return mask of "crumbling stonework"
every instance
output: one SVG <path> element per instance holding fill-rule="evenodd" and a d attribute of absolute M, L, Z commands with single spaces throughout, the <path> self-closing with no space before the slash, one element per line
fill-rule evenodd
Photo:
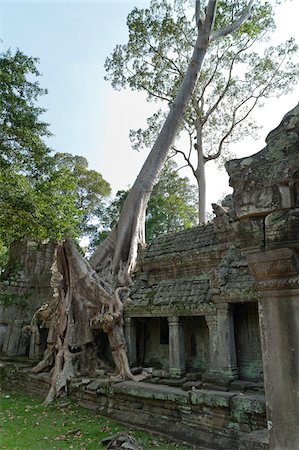
<path fill-rule="evenodd" d="M 46 328 L 44 330 L 44 342 L 39 346 L 35 346 L 33 339 L 30 346 L 30 336 L 23 332 L 23 327 L 29 324 L 34 313 L 41 305 L 52 299 L 52 289 L 50 285 L 50 271 L 53 260 L 55 245 L 50 243 L 24 238 L 13 243 L 10 249 L 10 257 L 5 272 L 1 274 L 0 281 L 0 351 L 10 356 L 25 355 L 33 357 L 40 358 L 45 350 Z"/>

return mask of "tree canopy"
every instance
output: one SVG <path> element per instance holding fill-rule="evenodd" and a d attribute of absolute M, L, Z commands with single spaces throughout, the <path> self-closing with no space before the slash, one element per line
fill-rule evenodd
<path fill-rule="evenodd" d="M 299 65 L 291 62 L 298 49 L 292 38 L 276 47 L 268 44 L 269 35 L 275 30 L 273 6 L 268 1 L 255 1 L 251 7 L 251 16 L 231 33 L 223 35 L 223 30 L 230 32 L 230 23 L 234 17 L 238 17 L 238 11 L 246 8 L 247 1 L 228 1 L 218 1 L 214 27 L 201 72 L 172 147 L 173 153 L 179 155 L 183 164 L 189 166 L 197 182 L 199 195 L 199 220 L 203 223 L 205 216 L 205 165 L 208 161 L 217 160 L 221 163 L 227 157 L 231 144 L 249 135 L 255 136 L 258 126 L 252 115 L 255 108 L 263 105 L 264 100 L 274 96 L 278 97 L 291 90 L 299 75 Z M 157 110 L 148 120 L 148 128 L 131 131 L 131 138 L 134 148 L 151 147 L 155 141 L 166 115 L 165 105 L 172 105 L 179 86 L 183 78 L 197 38 L 197 31 L 190 20 L 190 11 L 189 2 L 181 0 L 171 3 L 166 0 L 152 0 L 148 8 L 140 9 L 135 7 L 127 18 L 129 36 L 127 44 L 117 45 L 111 57 L 107 58 L 105 65 L 107 78 L 115 89 L 129 87 L 134 90 L 147 92 L 148 101 L 157 101 Z M 204 2 L 197 2 L 200 7 L 199 13 L 204 14 Z"/>
<path fill-rule="evenodd" d="M 44 139 L 50 136 L 49 127 L 41 118 L 45 110 L 36 106 L 40 96 L 47 94 L 46 90 L 41 88 L 37 79 L 40 75 L 37 67 L 38 59 L 29 57 L 18 50 L 13 54 L 9 51 L 0 54 L 0 239 L 4 248 L 13 240 L 26 236 L 59 240 L 64 236 L 75 237 L 88 232 L 92 216 L 101 205 L 103 198 L 110 193 L 110 186 L 98 172 L 88 169 L 86 158 L 63 153 L 52 154 Z"/>

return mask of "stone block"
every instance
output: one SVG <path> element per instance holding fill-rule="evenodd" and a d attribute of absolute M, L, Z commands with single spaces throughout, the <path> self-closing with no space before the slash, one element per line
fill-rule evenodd
<path fill-rule="evenodd" d="M 229 408 L 231 399 L 237 394 L 234 393 L 226 392 L 210 391 L 202 389 L 204 390 L 193 390 L 189 392 L 190 400 L 193 405 L 199 404 L 203 404 L 207 406 L 211 406 Z"/>
<path fill-rule="evenodd" d="M 250 414 L 255 415 L 257 414 L 264 415 L 266 414 L 266 409 L 265 396 L 257 394 L 253 395 L 238 394 L 231 397 L 231 408 L 234 416 L 238 418 L 244 418 L 244 415 Z"/>
<path fill-rule="evenodd" d="M 267 429 L 262 429 L 260 430 L 256 430 L 249 433 L 248 433 L 240 438 L 240 440 L 238 450 L 268 450 L 269 448 L 269 433 Z"/>
<path fill-rule="evenodd" d="M 100 388 L 105 388 L 110 385 L 109 379 L 98 379 L 91 382 L 91 383 L 86 386 L 86 390 L 89 391 L 96 391 Z"/>
<path fill-rule="evenodd" d="M 188 391 L 192 389 L 201 389 L 203 385 L 202 381 L 187 381 L 187 382 L 183 384 L 183 389 L 186 391 Z"/>
<path fill-rule="evenodd" d="M 194 381 L 201 380 L 202 376 L 202 372 L 191 372 L 186 374 L 186 381 Z"/>
<path fill-rule="evenodd" d="M 161 384 L 176 387 L 182 387 L 185 382 L 186 382 L 186 378 L 175 379 L 171 378 L 165 378 L 167 379 L 161 378 L 163 379 L 159 379 L 158 384 Z"/>

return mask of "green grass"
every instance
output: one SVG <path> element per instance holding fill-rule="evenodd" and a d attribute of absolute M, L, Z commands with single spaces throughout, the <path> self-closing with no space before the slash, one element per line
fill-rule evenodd
<path fill-rule="evenodd" d="M 42 401 L 38 398 L 24 394 L 3 392 L 0 393 L 0 449 L 23 450 L 28 449 L 33 450 L 72 449 L 88 450 L 105 448 L 101 443 L 101 439 L 122 431 L 127 432 L 135 438 L 147 449 L 154 449 L 169 450 L 173 449 L 186 450 L 186 446 L 168 441 L 159 436 L 144 432 L 133 430 L 128 426 L 122 425 L 83 408 L 70 401 L 62 400 L 46 406 L 42 405 Z"/>

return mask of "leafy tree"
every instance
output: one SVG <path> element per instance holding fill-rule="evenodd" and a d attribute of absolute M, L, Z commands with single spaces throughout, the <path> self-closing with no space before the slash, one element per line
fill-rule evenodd
<path fill-rule="evenodd" d="M 78 227 L 81 236 L 92 236 L 97 229 L 97 222 L 99 217 L 104 209 L 104 199 L 110 194 L 111 190 L 109 183 L 104 179 L 100 173 L 94 170 L 88 169 L 88 163 L 85 157 L 80 156 L 76 156 L 66 153 L 56 153 L 52 159 L 52 165 L 55 171 L 67 170 L 70 178 L 72 179 L 75 187 L 73 193 L 75 195 L 75 199 L 74 203 L 76 210 L 82 212 Z"/>
<path fill-rule="evenodd" d="M 101 205 L 103 197 L 109 194 L 110 186 L 97 172 L 88 169 L 88 164 L 85 158 L 59 153 L 53 156 L 43 139 L 51 135 L 47 124 L 39 118 L 45 110 L 36 106 L 39 96 L 46 94 L 46 90 L 40 88 L 38 81 L 31 81 L 40 75 L 37 69 L 38 59 L 26 56 L 18 49 L 14 55 L 9 51 L 0 54 L 0 238 L 4 246 L 8 246 L 11 241 L 26 236 L 55 239 L 60 239 L 64 236 L 75 237 L 90 231 L 92 216 Z"/>
<path fill-rule="evenodd" d="M 189 228 L 197 224 L 197 209 L 196 204 L 197 192 L 196 187 L 192 185 L 187 177 L 180 177 L 177 172 L 177 164 L 172 160 L 168 160 L 163 169 L 153 190 L 147 206 L 145 221 L 145 226 L 146 242 L 151 241 L 156 235 Z M 91 248 L 95 248 L 102 240 L 106 238 L 111 229 L 116 225 L 123 206 L 129 191 L 122 190 L 117 192 L 116 196 L 104 212 L 100 221 L 102 230 L 95 238 L 91 244 Z"/>
<path fill-rule="evenodd" d="M 275 29 L 273 8 L 268 1 L 255 1 L 251 11 L 251 17 L 238 28 L 228 35 L 223 36 L 223 30 L 229 31 L 231 17 L 235 17 L 239 8 L 245 8 L 246 1 L 224 0 L 219 2 L 212 35 L 201 72 L 172 147 L 173 154 L 179 154 L 185 163 L 191 170 L 197 182 L 199 195 L 199 221 L 204 222 L 206 213 L 205 202 L 206 193 L 205 164 L 215 159 L 220 163 L 227 158 L 230 144 L 250 135 L 254 136 L 258 127 L 251 114 L 258 106 L 262 106 L 264 100 L 274 96 L 278 97 L 290 91 L 297 80 L 299 72 L 299 65 L 292 63 L 292 58 L 298 51 L 293 39 L 274 47 L 267 44 L 268 37 Z M 134 148 L 150 147 L 155 141 L 166 115 L 164 104 L 169 105 L 174 104 L 176 93 L 183 78 L 197 38 L 196 32 L 189 19 L 190 13 L 189 2 L 181 0 L 172 5 L 166 0 L 152 0 L 149 8 L 142 9 L 134 8 L 127 20 L 129 35 L 128 43 L 124 45 L 117 45 L 111 57 L 107 59 L 105 65 L 107 73 L 106 79 L 110 80 L 114 88 L 119 89 L 129 87 L 134 90 L 146 92 L 148 100 L 158 102 L 159 110 L 148 119 L 148 128 L 130 132 Z M 198 10 L 203 12 L 203 2 L 197 2 Z"/>
<path fill-rule="evenodd" d="M 196 187 L 192 185 L 187 177 L 180 177 L 177 172 L 177 167 L 173 160 L 169 160 L 165 165 L 153 190 L 149 200 L 145 218 L 146 236 L 147 241 L 160 234 L 189 228 L 197 224 L 197 214 L 196 201 L 197 191 Z"/>
<path fill-rule="evenodd" d="M 45 110 L 36 106 L 37 99 L 42 95 L 47 94 L 46 90 L 40 87 L 38 81 L 31 81 L 34 77 L 38 77 L 40 74 L 37 68 L 38 59 L 24 55 L 21 51 L 17 50 L 14 55 L 9 51 L 0 54 L 0 125 L 1 129 L 0 138 L 0 167 L 2 170 L 13 167 L 17 172 L 27 173 L 33 176 L 41 172 L 45 158 L 50 153 L 49 149 L 44 142 L 43 138 L 50 136 L 48 125 L 39 118 Z"/>

